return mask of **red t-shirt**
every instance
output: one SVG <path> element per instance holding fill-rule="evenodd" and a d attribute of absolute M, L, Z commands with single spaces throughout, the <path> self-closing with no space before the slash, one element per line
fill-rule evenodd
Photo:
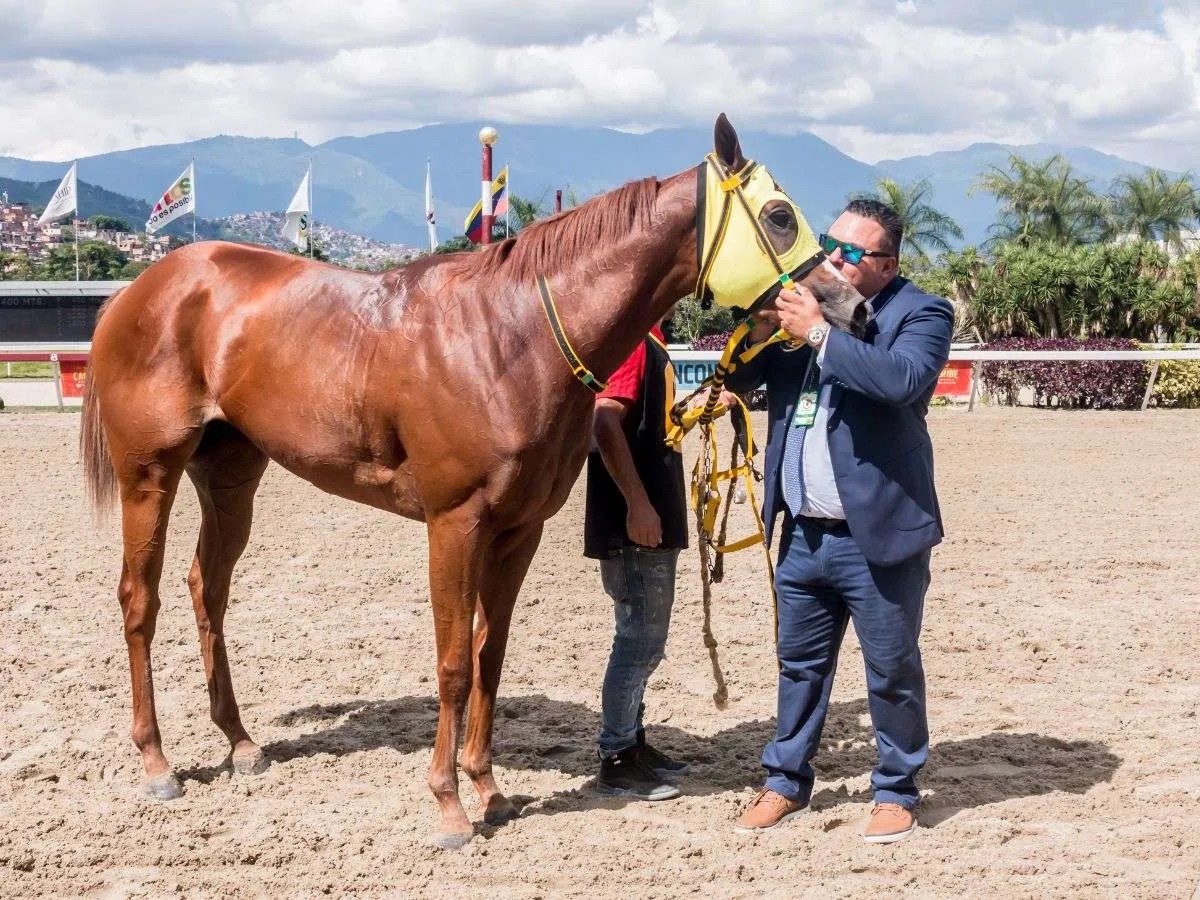
<path fill-rule="evenodd" d="M 611 376 L 605 390 L 596 396 L 600 398 L 609 398 L 621 400 L 633 404 L 640 400 L 645 372 L 646 358 L 645 340 L 643 340 Z M 649 332 L 661 342 L 665 341 L 661 327 L 656 323 Z"/>

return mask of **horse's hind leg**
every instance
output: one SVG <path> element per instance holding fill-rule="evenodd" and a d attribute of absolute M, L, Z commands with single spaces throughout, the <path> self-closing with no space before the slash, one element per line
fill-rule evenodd
<path fill-rule="evenodd" d="M 265 769 L 268 761 L 243 727 L 232 685 L 223 627 L 233 569 L 247 543 L 251 527 L 253 498 L 267 463 L 267 457 L 236 430 L 222 422 L 210 423 L 186 471 L 196 487 L 203 520 L 198 545 L 188 577 L 210 701 L 211 718 L 230 741 L 232 768 L 240 774 L 257 774 Z"/>
<path fill-rule="evenodd" d="M 492 770 L 492 745 L 495 704 L 507 642 L 510 622 L 518 593 L 540 541 L 543 529 L 541 523 L 504 535 L 498 539 L 486 561 L 486 569 L 481 575 L 480 601 L 474 641 L 475 659 L 474 680 L 467 713 L 467 732 L 462 755 L 462 768 L 471 777 L 483 808 L 485 823 L 496 825 L 516 816 L 516 809 L 497 787 Z"/>
<path fill-rule="evenodd" d="M 151 656 L 151 648 L 160 604 L 159 589 L 170 510 L 188 457 L 197 442 L 197 435 L 188 429 L 182 442 L 173 447 L 154 450 L 140 448 L 127 450 L 121 444 L 110 444 L 122 501 L 123 561 L 118 593 L 122 613 L 131 673 L 133 722 L 130 736 L 141 754 L 146 776 L 145 791 L 158 799 L 175 799 L 183 791 L 163 752 L 155 708 Z"/>

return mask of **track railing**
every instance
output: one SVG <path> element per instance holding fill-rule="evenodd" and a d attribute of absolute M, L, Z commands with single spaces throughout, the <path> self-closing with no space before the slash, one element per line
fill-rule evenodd
<path fill-rule="evenodd" d="M 1165 360 L 1200 361 L 1200 344 L 1148 344 L 1137 350 L 981 350 L 970 344 L 953 344 L 950 353 L 950 362 L 969 362 L 973 364 L 968 409 L 973 410 L 977 399 L 983 367 L 988 361 L 1141 361 L 1150 363 L 1149 377 L 1141 408 L 1147 408 L 1158 372 L 1159 362 Z M 0 343 L 0 363 L 23 362 L 47 362 L 51 364 L 58 405 L 63 409 L 63 362 L 72 368 L 86 362 L 90 351 L 90 342 L 50 344 L 22 343 Z M 668 348 L 677 366 L 681 363 L 699 369 L 715 363 L 720 358 L 720 351 L 692 351 L 676 344 Z M 685 387 L 689 381 L 703 379 L 703 373 L 698 371 L 680 381 Z"/>

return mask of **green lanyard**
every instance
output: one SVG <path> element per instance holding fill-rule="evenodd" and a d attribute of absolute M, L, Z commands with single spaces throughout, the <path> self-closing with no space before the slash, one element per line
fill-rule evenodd
<path fill-rule="evenodd" d="M 818 408 L 820 368 L 816 361 L 817 351 L 813 350 L 808 363 L 802 383 L 801 391 L 797 399 L 792 424 L 795 428 L 807 428 L 813 426 Z"/>

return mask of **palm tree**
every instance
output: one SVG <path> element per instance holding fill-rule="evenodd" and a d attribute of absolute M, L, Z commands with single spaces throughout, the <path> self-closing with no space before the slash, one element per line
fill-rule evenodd
<path fill-rule="evenodd" d="M 1195 223 L 1200 212 L 1200 196 L 1188 173 L 1172 180 L 1161 170 L 1150 168 L 1141 175 L 1130 174 L 1118 177 L 1114 183 L 1111 221 L 1109 229 L 1112 236 L 1129 236 L 1152 242 L 1161 242 L 1164 251 L 1175 250 L 1178 254 L 1183 254 L 1183 230 Z"/>
<path fill-rule="evenodd" d="M 928 249 L 942 254 L 952 249 L 949 238 L 962 240 L 964 236 L 960 227 L 954 219 L 936 209 L 926 201 L 932 190 L 928 177 L 910 184 L 902 184 L 890 178 L 879 178 L 874 191 L 860 192 L 853 196 L 863 199 L 872 199 L 886 204 L 896 212 L 903 225 L 903 237 L 900 253 L 921 262 L 927 262 L 929 258 Z"/>
<path fill-rule="evenodd" d="M 543 204 L 544 196 L 536 200 L 525 198 L 513 193 L 509 199 L 509 212 L 507 216 L 497 218 L 494 222 L 492 237 L 492 242 L 499 242 L 515 234 L 528 225 L 547 214 Z"/>
<path fill-rule="evenodd" d="M 1031 161 L 1012 153 L 1007 171 L 994 165 L 983 173 L 973 189 L 981 189 L 993 195 L 1000 202 L 1001 218 L 991 227 L 992 241 L 1011 241 L 1027 244 L 1043 241 L 1062 246 L 1090 243 L 1102 235 L 1107 214 L 1107 202 L 1092 191 L 1089 180 L 1076 175 L 1070 163 L 1059 153 L 1041 161 Z"/>
<path fill-rule="evenodd" d="M 524 198 L 514 194 L 510 201 L 510 209 L 512 220 L 512 231 L 517 231 L 547 214 L 542 199 L 534 200 Z"/>

